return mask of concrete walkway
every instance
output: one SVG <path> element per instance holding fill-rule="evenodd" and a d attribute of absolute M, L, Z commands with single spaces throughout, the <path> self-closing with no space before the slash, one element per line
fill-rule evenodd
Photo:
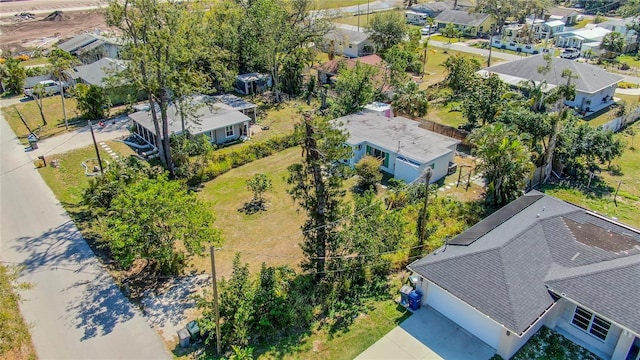
<path fill-rule="evenodd" d="M 495 354 L 495 350 L 483 342 L 463 330 L 438 312 L 429 307 L 423 307 L 358 356 L 355 360 L 392 360 L 396 359 L 411 360 L 430 360 L 453 359 L 476 360 L 487 360 Z"/>
<path fill-rule="evenodd" d="M 20 304 L 21 313 L 29 326 L 33 343 L 39 359 L 171 359 L 160 338 L 137 308 L 129 302 L 100 263 L 62 206 L 34 168 L 30 157 L 0 114 L 1 158 L 0 165 L 0 257 L 4 265 L 15 265 L 23 267 L 18 281 L 30 283 L 32 288 L 20 292 L 23 300 Z M 85 140 L 87 133 L 80 131 L 66 143 L 78 145 Z M 57 149 L 61 150 L 72 146 L 59 145 Z"/>

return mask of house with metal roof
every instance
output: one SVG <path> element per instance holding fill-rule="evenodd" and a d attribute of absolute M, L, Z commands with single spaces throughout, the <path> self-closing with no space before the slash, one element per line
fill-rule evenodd
<path fill-rule="evenodd" d="M 573 26 L 577 23 L 577 19 L 579 12 L 572 8 L 554 7 L 545 11 L 545 17 L 547 21 L 559 20 L 563 22 L 565 26 Z"/>
<path fill-rule="evenodd" d="M 580 29 L 563 31 L 558 33 L 555 33 L 553 37 L 555 45 L 562 48 L 576 48 L 583 52 L 590 50 L 596 53 L 600 52 L 600 46 L 604 37 L 612 31 L 604 28 L 594 27 L 589 28 L 584 28 Z"/>
<path fill-rule="evenodd" d="M 492 347 L 504 359 L 510 358 L 543 326 L 553 329 L 575 343 L 587 349 L 602 359 L 638 360 L 640 351 L 640 231 L 613 220 L 538 192 L 532 191 L 509 204 L 449 241 L 442 247 L 423 258 L 412 263 L 408 267 L 419 279 L 416 284 L 416 290 L 423 294 L 422 303 L 433 308 L 467 331 Z"/>
<path fill-rule="evenodd" d="M 176 135 L 187 133 L 194 136 L 203 135 L 207 136 L 212 143 L 223 144 L 237 140 L 250 135 L 250 124 L 251 118 L 241 112 L 226 104 L 211 100 L 206 96 L 191 98 L 191 114 L 183 116 L 175 105 L 168 106 L 167 113 L 170 135 Z M 153 146 L 157 147 L 162 137 L 157 135 L 150 109 L 145 109 L 128 115 L 133 122 L 135 133 Z"/>
<path fill-rule="evenodd" d="M 618 82 L 624 80 L 622 76 L 608 72 L 596 66 L 562 58 L 551 58 L 551 69 L 545 75 L 537 70 L 548 65 L 543 55 L 537 55 L 510 62 L 496 65 L 479 71 L 478 74 L 496 74 L 504 81 L 513 86 L 519 86 L 522 81 L 532 80 L 537 83 L 546 82 L 545 91 L 548 91 L 568 81 L 562 77 L 563 70 L 570 70 L 575 77 L 572 81 L 576 90 L 576 97 L 572 100 L 565 101 L 566 105 L 576 108 L 580 111 L 591 112 L 597 111 L 613 104 L 613 98 Z"/>
<path fill-rule="evenodd" d="M 449 24 L 453 24 L 457 29 L 461 31 L 464 36 L 475 37 L 481 37 L 495 32 L 498 27 L 494 18 L 488 14 L 476 13 L 469 13 L 468 11 L 458 10 L 452 10 L 448 9 L 437 15 L 435 19 L 437 26 L 440 31 Z"/>
<path fill-rule="evenodd" d="M 352 149 L 352 157 L 344 162 L 353 167 L 367 154 L 381 159 L 382 164 L 380 169 L 396 178 L 409 183 L 422 180 L 422 175 L 426 168 L 430 167 L 433 171 L 431 182 L 435 182 L 447 175 L 450 165 L 453 161 L 455 150 L 460 141 L 422 128 L 419 122 L 399 116 L 393 117 L 389 112 L 379 111 L 373 106 L 362 112 L 338 118 L 332 121 L 332 125 L 349 133 L 347 143 Z"/>
<path fill-rule="evenodd" d="M 101 35 L 90 33 L 83 33 L 57 45 L 61 49 L 77 57 L 82 62 L 85 64 L 90 64 L 104 57 L 115 59 L 119 59 L 122 46 L 122 40 L 120 39 L 107 37 Z"/>
<path fill-rule="evenodd" d="M 337 27 L 323 36 L 323 40 L 321 46 L 322 50 L 326 52 L 333 51 L 335 55 L 351 58 L 359 57 L 371 54 L 374 52 L 374 43 L 369 38 L 369 34 L 339 27 Z"/>
<path fill-rule="evenodd" d="M 638 32 L 633 29 L 636 19 L 635 17 L 628 17 L 623 19 L 612 19 L 595 25 L 595 27 L 603 28 L 609 30 L 613 32 L 618 32 L 622 34 L 625 40 L 625 46 L 622 52 L 627 53 L 636 50 L 638 43 Z"/>

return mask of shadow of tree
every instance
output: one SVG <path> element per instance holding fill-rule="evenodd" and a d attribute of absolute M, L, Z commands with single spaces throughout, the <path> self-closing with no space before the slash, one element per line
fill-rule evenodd
<path fill-rule="evenodd" d="M 22 274 L 27 275 L 45 271 L 58 270 L 80 274 L 82 278 L 61 291 L 74 294 L 66 307 L 70 321 L 77 327 L 84 330 L 84 334 L 81 340 L 86 340 L 96 336 L 110 333 L 118 323 L 127 321 L 134 316 L 135 310 L 100 264 L 72 221 L 70 220 L 35 237 L 21 237 L 14 248 L 18 253 L 26 255 L 23 265 Z"/>

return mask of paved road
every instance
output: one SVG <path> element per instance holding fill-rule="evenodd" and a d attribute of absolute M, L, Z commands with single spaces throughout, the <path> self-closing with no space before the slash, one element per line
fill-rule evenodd
<path fill-rule="evenodd" d="M 11 264 L 22 264 L 24 268 L 19 280 L 34 285 L 31 289 L 22 292 L 24 300 L 20 305 L 25 321 L 30 325 L 34 345 L 39 358 L 46 359 L 170 359 L 157 333 L 153 330 L 137 308 L 124 297 L 109 275 L 102 267 L 68 215 L 32 165 L 22 166 L 30 162 L 30 158 L 0 114 L 0 228 L 0 257 L 3 262 Z"/>

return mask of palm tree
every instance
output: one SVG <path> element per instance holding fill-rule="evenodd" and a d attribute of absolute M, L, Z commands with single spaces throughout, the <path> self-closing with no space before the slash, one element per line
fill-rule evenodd
<path fill-rule="evenodd" d="M 402 113 L 415 117 L 421 117 L 427 114 L 428 108 L 428 100 L 426 91 L 419 88 L 418 84 L 412 81 L 409 81 L 404 85 L 397 88 L 393 98 L 392 104 L 395 110 Z"/>
<path fill-rule="evenodd" d="M 428 26 L 429 30 L 427 33 L 427 37 L 426 41 L 424 41 L 422 45 L 423 53 L 423 64 L 422 73 L 424 74 L 425 72 L 427 60 L 428 51 L 428 47 L 433 27 L 435 26 L 435 22 L 433 18 L 432 17 L 428 17 L 425 25 Z"/>
<path fill-rule="evenodd" d="M 546 80 L 537 83 L 533 80 L 526 81 L 522 81 L 521 84 L 522 88 L 525 92 L 529 101 L 527 101 L 532 111 L 537 112 L 543 111 L 543 106 L 545 98 L 545 94 L 544 90 L 547 84 Z"/>
<path fill-rule="evenodd" d="M 68 121 L 66 113 L 64 97 L 64 82 L 68 79 L 65 71 L 71 69 L 75 61 L 74 57 L 68 53 L 58 48 L 54 48 L 51 52 L 49 56 L 49 63 L 51 64 L 54 78 L 61 82 L 61 90 L 60 95 L 62 103 L 63 116 L 66 130 L 68 130 Z"/>

